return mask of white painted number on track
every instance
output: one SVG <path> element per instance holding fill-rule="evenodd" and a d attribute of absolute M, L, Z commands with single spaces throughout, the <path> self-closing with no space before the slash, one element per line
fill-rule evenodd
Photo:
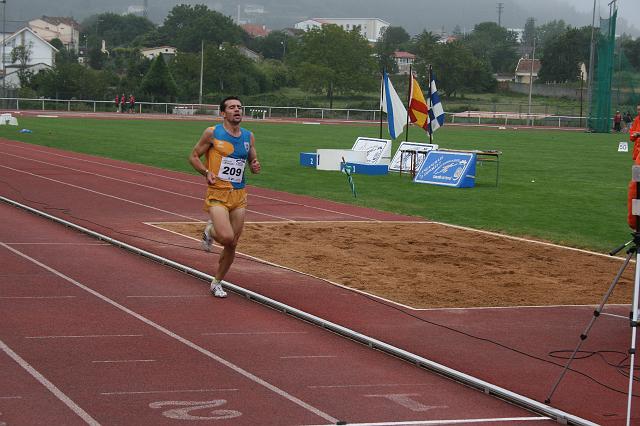
<path fill-rule="evenodd" d="M 409 397 L 419 396 L 419 394 L 381 394 L 379 395 L 364 395 L 367 397 L 374 397 L 385 398 L 403 407 L 415 412 L 423 412 L 428 411 L 434 409 L 445 409 L 449 406 L 428 406 L 421 403 Z"/>
<path fill-rule="evenodd" d="M 163 401 L 153 402 L 149 404 L 149 408 L 158 409 L 167 406 L 176 406 L 184 408 L 173 408 L 162 412 L 162 415 L 168 418 L 179 420 L 189 420 L 193 421 L 210 420 L 220 420 L 236 418 L 242 415 L 240 411 L 222 409 L 209 411 L 208 416 L 199 416 L 190 414 L 193 411 L 214 408 L 224 405 L 227 401 L 223 399 L 206 401 Z"/>

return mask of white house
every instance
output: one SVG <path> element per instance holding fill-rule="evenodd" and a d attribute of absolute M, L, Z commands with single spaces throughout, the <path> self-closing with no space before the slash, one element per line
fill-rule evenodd
<path fill-rule="evenodd" d="M 174 47 L 168 46 L 160 46 L 157 47 L 141 49 L 141 54 L 148 59 L 153 59 L 159 55 L 163 55 L 165 58 L 165 60 L 175 56 L 178 50 Z"/>
<path fill-rule="evenodd" d="M 538 77 L 538 74 L 541 68 L 541 63 L 539 59 L 531 59 L 527 57 L 523 58 L 520 58 L 516 67 L 515 74 L 515 82 L 520 83 L 524 83 L 529 84 L 531 80 L 536 81 Z"/>
<path fill-rule="evenodd" d="M 396 51 L 392 54 L 398 68 L 398 74 L 402 74 L 405 75 L 409 74 L 410 67 L 415 61 L 416 57 L 417 56 L 409 52 L 401 51 Z"/>
<path fill-rule="evenodd" d="M 299 22 L 294 25 L 294 28 L 306 31 L 308 31 L 314 28 L 319 28 L 323 25 L 333 24 L 338 26 L 347 31 L 351 31 L 356 28 L 359 28 L 360 33 L 370 42 L 376 42 L 381 36 L 386 28 L 390 26 L 390 23 L 377 18 L 313 18 Z"/>
<path fill-rule="evenodd" d="M 7 87 L 19 87 L 19 83 L 17 79 L 17 72 L 22 65 L 19 61 L 12 62 L 12 52 L 16 47 L 23 46 L 28 50 L 28 60 L 25 65 L 30 71 L 37 72 L 44 69 L 52 68 L 55 63 L 55 55 L 58 50 L 28 27 L 25 27 L 5 39 L 4 46 L 4 57 L 0 64 L 0 71 Z"/>
<path fill-rule="evenodd" d="M 70 50 L 77 51 L 79 47 L 80 26 L 73 18 L 63 17 L 53 17 L 43 16 L 40 18 L 29 21 L 28 26 L 35 33 L 48 42 L 56 38 L 62 42 L 66 49 Z"/>

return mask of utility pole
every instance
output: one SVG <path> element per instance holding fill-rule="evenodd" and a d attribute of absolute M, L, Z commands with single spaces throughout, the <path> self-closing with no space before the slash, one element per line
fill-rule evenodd
<path fill-rule="evenodd" d="M 143 5 L 143 17 L 148 18 L 148 0 L 144 0 Z"/>
<path fill-rule="evenodd" d="M 203 74 L 204 54 L 204 40 L 201 40 L 201 53 L 200 74 L 200 78 L 199 99 L 199 104 L 202 105 L 203 85 Z"/>
<path fill-rule="evenodd" d="M 499 2 L 497 7 L 498 13 L 498 24 L 501 28 L 501 19 L 502 13 L 504 9 L 504 3 L 500 2 Z"/>
<path fill-rule="evenodd" d="M 5 55 L 5 47 L 6 41 L 5 37 L 6 31 L 6 0 L 0 0 L 2 4 L 3 19 L 2 30 L 2 47 L 1 51 L 2 57 L 2 98 L 6 98 L 6 78 Z M 5 103 L 5 99 L 3 99 L 2 102 L 3 106 Z"/>
<path fill-rule="evenodd" d="M 535 61 L 536 39 L 534 36 L 533 41 L 533 45 L 531 63 L 530 67 L 529 80 L 528 107 L 528 121 L 531 120 L 532 125 L 533 123 L 531 116 L 532 90 L 533 82 L 533 70 Z"/>

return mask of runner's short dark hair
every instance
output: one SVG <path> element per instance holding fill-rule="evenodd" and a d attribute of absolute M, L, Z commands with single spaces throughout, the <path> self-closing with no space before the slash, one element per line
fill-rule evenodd
<path fill-rule="evenodd" d="M 226 110 L 226 102 L 229 100 L 236 100 L 241 102 L 239 98 L 236 96 L 228 96 L 221 101 L 219 107 L 220 108 L 219 111 L 222 112 Z"/>

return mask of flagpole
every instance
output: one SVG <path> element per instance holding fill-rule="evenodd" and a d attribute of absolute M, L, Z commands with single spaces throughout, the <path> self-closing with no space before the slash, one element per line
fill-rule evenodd
<path fill-rule="evenodd" d="M 383 72 L 381 77 L 380 96 L 380 107 L 379 105 L 380 111 L 379 133 L 379 139 L 382 139 L 383 125 L 383 120 L 382 116 L 383 112 L 383 107 L 382 103 L 384 99 L 383 96 L 384 92 L 384 73 L 385 71 L 383 67 Z"/>
<path fill-rule="evenodd" d="M 433 106 L 432 103 L 432 66 L 433 65 L 429 64 L 428 73 L 428 79 L 429 79 L 428 83 L 429 87 L 428 94 L 428 99 L 429 111 L 431 111 Z M 433 133 L 431 124 L 431 120 L 430 116 L 428 116 L 429 122 L 428 129 L 429 127 L 429 143 L 432 144 L 433 142 L 433 138 L 432 133 Z"/>
<path fill-rule="evenodd" d="M 412 64 L 410 64 L 409 73 L 409 81 L 408 90 L 407 105 L 408 109 L 407 114 L 406 124 L 405 141 L 408 141 L 409 127 L 410 121 L 410 117 L 409 117 L 411 105 L 412 83 Z"/>

